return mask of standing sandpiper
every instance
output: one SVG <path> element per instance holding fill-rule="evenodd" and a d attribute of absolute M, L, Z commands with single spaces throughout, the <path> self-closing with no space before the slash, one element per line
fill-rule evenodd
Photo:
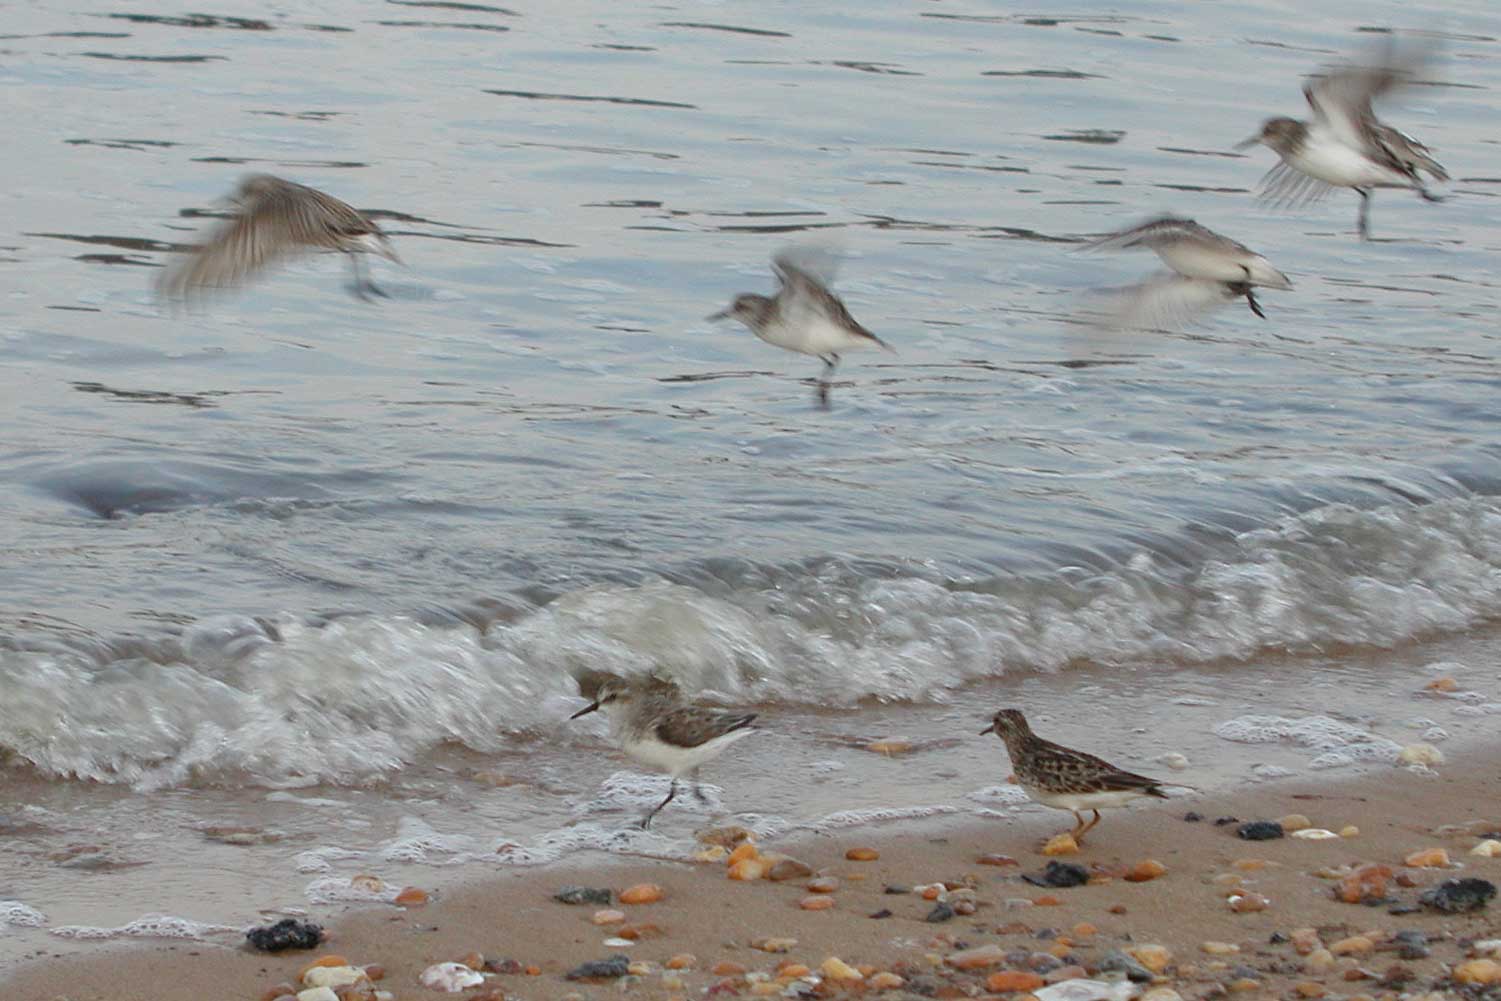
<path fill-rule="evenodd" d="M 772 268 L 780 283 L 775 297 L 752 294 L 738 294 L 729 307 L 707 318 L 712 321 L 728 318 L 738 319 L 762 340 L 788 350 L 821 358 L 825 366 L 818 381 L 817 398 L 822 407 L 828 408 L 829 383 L 843 351 L 872 347 L 895 350 L 856 321 L 843 303 L 828 287 L 838 258 L 807 249 L 782 251 L 773 257 Z"/>
<path fill-rule="evenodd" d="M 697 785 L 699 767 L 718 756 L 726 747 L 752 732 L 749 727 L 757 714 L 737 714 L 683 704 L 677 686 L 657 680 L 633 683 L 613 678 L 598 685 L 594 702 L 569 717 L 574 719 L 603 708 L 610 718 L 612 733 L 628 756 L 671 775 L 669 795 L 643 818 L 639 826 L 648 830 L 653 817 L 675 797 L 679 778 L 688 773 L 693 780 L 695 796 L 704 799 Z"/>
<path fill-rule="evenodd" d="M 1308 123 L 1283 116 L 1266 120 L 1257 134 L 1237 145 L 1237 150 L 1262 143 L 1277 152 L 1282 161 L 1263 178 L 1263 196 L 1279 204 L 1293 204 L 1318 199 L 1337 187 L 1351 188 L 1361 196 L 1357 228 L 1362 239 L 1370 239 L 1368 218 L 1370 194 L 1375 187 L 1411 188 L 1428 201 L 1443 200 L 1427 190 L 1420 177 L 1420 170 L 1443 182 L 1450 177 L 1422 143 L 1379 121 L 1372 108 L 1372 100 L 1410 81 L 1429 52 L 1425 48 L 1400 60 L 1390 46 L 1379 66 L 1342 66 L 1312 80 L 1303 90 L 1314 117 Z"/>
<path fill-rule="evenodd" d="M 279 259 L 307 250 L 332 250 L 349 254 L 354 276 L 353 294 L 362 299 L 387 295 L 365 275 L 361 254 L 374 253 L 401 264 L 386 236 L 374 221 L 348 204 L 319 190 L 266 174 L 245 176 L 229 199 L 239 207 L 237 213 L 210 233 L 208 239 L 189 259 L 171 265 L 157 285 L 162 296 L 175 299 L 204 289 L 221 288 L 238 284 Z"/>
<path fill-rule="evenodd" d="M 1187 218 L 1162 216 L 1091 242 L 1084 249 L 1125 249 L 1144 248 L 1152 250 L 1175 272 L 1125 289 L 1116 306 L 1117 319 L 1124 325 L 1154 327 L 1177 326 L 1187 322 L 1196 312 L 1238 298 L 1244 298 L 1255 315 L 1266 318 L 1253 292 L 1256 286 L 1289 291 L 1293 283 L 1261 256 L 1238 242 L 1223 236 Z"/>
<path fill-rule="evenodd" d="M 1045 805 L 1073 812 L 1077 824 L 1070 833 L 1082 845 L 1083 836 L 1100 821 L 1100 808 L 1118 807 L 1139 796 L 1168 798 L 1157 780 L 1120 769 L 1097 757 L 1036 737 L 1019 709 L 1003 709 L 996 713 L 990 725 L 980 735 L 995 732 L 1005 743 L 1018 783 L 1032 799 Z M 1086 823 L 1081 810 L 1092 810 L 1094 819 Z"/>

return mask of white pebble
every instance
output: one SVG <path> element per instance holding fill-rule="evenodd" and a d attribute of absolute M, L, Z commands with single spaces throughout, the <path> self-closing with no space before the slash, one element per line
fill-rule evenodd
<path fill-rule="evenodd" d="M 300 991 L 296 996 L 298 1001 L 339 1001 L 338 997 L 330 987 L 320 986 Z"/>
<path fill-rule="evenodd" d="M 1326 829 L 1312 828 L 1306 828 L 1291 832 L 1291 837 L 1313 840 L 1336 839 L 1340 836 L 1336 833 Z"/>
<path fill-rule="evenodd" d="M 1185 755 L 1177 752 L 1170 752 L 1158 756 L 1153 760 L 1173 770 L 1181 771 L 1188 767 L 1189 761 Z"/>
<path fill-rule="evenodd" d="M 636 944 L 633 940 L 616 937 L 604 940 L 603 945 L 612 948 L 625 948 L 630 947 Z"/>
<path fill-rule="evenodd" d="M 355 983 L 366 978 L 364 970 L 347 966 L 316 966 L 308 970 L 303 977 L 303 984 L 307 987 L 323 987 L 334 988 Z"/>
<path fill-rule="evenodd" d="M 484 979 L 479 973 L 460 963 L 454 962 L 435 963 L 423 971 L 420 977 L 421 984 L 431 989 L 454 993 L 482 983 Z M 307 1000 L 299 996 L 299 1001 Z"/>
<path fill-rule="evenodd" d="M 1491 839 L 1487 839 L 1480 842 L 1471 849 L 1469 854 L 1482 857 L 1501 857 L 1501 841 Z"/>

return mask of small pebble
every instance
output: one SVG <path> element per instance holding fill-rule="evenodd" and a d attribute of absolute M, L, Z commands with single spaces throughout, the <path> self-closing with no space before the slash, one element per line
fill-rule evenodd
<path fill-rule="evenodd" d="M 1144 944 L 1127 950 L 1128 954 L 1153 973 L 1160 974 L 1164 972 L 1172 962 L 1172 952 L 1164 946 L 1155 944 Z"/>
<path fill-rule="evenodd" d="M 760 857 L 748 857 L 730 862 L 727 871 L 727 879 L 741 881 L 757 881 L 769 875 L 772 866 Z"/>
<path fill-rule="evenodd" d="M 750 944 L 752 948 L 769 953 L 786 953 L 796 946 L 798 941 L 796 938 L 780 937 L 770 937 L 753 940 Z"/>
<path fill-rule="evenodd" d="M 1415 851 L 1407 855 L 1404 860 L 1404 864 L 1418 868 L 1442 868 L 1450 866 L 1450 861 L 1447 851 L 1442 848 L 1428 848 Z"/>
<path fill-rule="evenodd" d="M 1469 854 L 1474 856 L 1487 857 L 1501 857 L 1501 841 L 1490 839 L 1486 839 L 1481 841 L 1470 850 Z"/>
<path fill-rule="evenodd" d="M 838 888 L 840 884 L 838 879 L 833 877 L 821 877 L 810 881 L 805 888 L 812 893 L 834 893 Z"/>
<path fill-rule="evenodd" d="M 1329 946 L 1329 951 L 1336 956 L 1355 955 L 1365 955 L 1373 951 L 1375 945 L 1370 938 L 1363 936 L 1353 936 L 1337 941 Z"/>
<path fill-rule="evenodd" d="M 433 990 L 454 993 L 482 983 L 484 978 L 477 972 L 460 963 L 452 962 L 432 964 L 424 970 L 419 978 L 422 985 Z"/>
<path fill-rule="evenodd" d="M 297 1001 L 339 1001 L 338 996 L 332 989 L 326 986 L 320 986 L 302 990 L 296 995 Z"/>
<path fill-rule="evenodd" d="M 819 911 L 833 908 L 835 904 L 834 897 L 820 893 L 803 897 L 799 903 L 800 909 L 811 911 Z"/>
<path fill-rule="evenodd" d="M 1240 950 L 1239 946 L 1234 944 L 1220 941 L 1204 941 L 1200 947 L 1201 951 L 1210 955 L 1226 955 L 1238 953 Z"/>
<path fill-rule="evenodd" d="M 1340 829 L 1338 833 L 1341 838 L 1351 838 L 1359 836 L 1360 830 L 1356 825 L 1346 825 Z"/>
<path fill-rule="evenodd" d="M 1079 850 L 1078 844 L 1070 833 L 1062 833 L 1051 838 L 1046 842 L 1041 850 L 1042 854 L 1046 856 L 1056 856 L 1077 854 Z"/>
<path fill-rule="evenodd" d="M 606 925 L 623 923 L 626 918 L 624 912 L 617 910 L 601 910 L 594 913 L 591 920 L 596 925 Z"/>
<path fill-rule="evenodd" d="M 891 917 L 894 913 L 889 909 L 883 908 L 868 915 L 869 918 L 874 919 L 883 919 Z"/>
<path fill-rule="evenodd" d="M 1184 822 L 1194 823 L 1200 822 L 1204 819 L 1202 815 L 1193 811 L 1188 811 L 1183 817 Z"/>
<path fill-rule="evenodd" d="M 977 947 L 958 951 L 950 954 L 943 960 L 944 964 L 960 970 L 982 969 L 999 965 L 1007 960 L 1006 951 L 996 944 L 991 943 Z"/>
<path fill-rule="evenodd" d="M 420 888 L 408 886 L 401 890 L 394 899 L 395 905 L 405 908 L 416 908 L 425 906 L 429 900 L 429 894 Z"/>
<path fill-rule="evenodd" d="M 681 953 L 673 956 L 665 963 L 666 967 L 673 970 L 690 969 L 696 964 L 697 960 L 693 954 L 689 953 Z"/>
<path fill-rule="evenodd" d="M 823 976 L 833 981 L 847 983 L 862 981 L 864 977 L 858 970 L 836 957 L 830 957 L 821 964 L 819 969 Z"/>
<path fill-rule="evenodd" d="M 1155 860 L 1148 859 L 1135 865 L 1123 877 L 1130 882 L 1143 882 L 1153 880 L 1167 873 L 1167 867 L 1161 863 Z"/>
<path fill-rule="evenodd" d="M 1311 827 L 1312 823 L 1307 816 L 1300 814 L 1290 814 L 1280 818 L 1277 822 L 1285 832 L 1290 833 L 1302 830 Z"/>
<path fill-rule="evenodd" d="M 1025 881 L 1037 886 L 1060 888 L 1067 888 L 1086 884 L 1089 879 L 1089 871 L 1082 866 L 1074 863 L 1055 861 L 1049 861 L 1041 874 L 1027 874 L 1022 877 Z"/>
<path fill-rule="evenodd" d="M 929 912 L 924 919 L 926 923 L 941 923 L 951 920 L 956 914 L 955 908 L 945 902 L 938 902 Z"/>
<path fill-rule="evenodd" d="M 1491 959 L 1473 959 L 1460 964 L 1454 968 L 1452 977 L 1455 982 L 1468 985 L 1482 985 L 1501 984 L 1501 964 Z"/>
<path fill-rule="evenodd" d="M 621 903 L 631 905 L 647 904 L 659 901 L 663 898 L 664 892 L 659 885 L 648 883 L 643 883 L 632 886 L 621 892 L 619 898 Z"/>
<path fill-rule="evenodd" d="M 1294 831 L 1291 837 L 1307 840 L 1325 840 L 1336 839 L 1341 836 L 1332 831 L 1326 829 L 1309 827 Z"/>
<path fill-rule="evenodd" d="M 1102 972 L 1123 972 L 1132 983 L 1151 983 L 1155 976 L 1154 972 L 1128 954 L 1119 950 L 1111 950 L 1100 959 L 1096 968 Z"/>
<path fill-rule="evenodd" d="M 812 867 L 794 858 L 783 857 L 775 860 L 770 868 L 766 873 L 766 878 L 777 882 L 807 877 L 812 874 Z"/>
<path fill-rule="evenodd" d="M 901 976 L 888 971 L 884 971 L 875 974 L 865 982 L 870 989 L 881 991 L 895 989 L 903 986 L 905 982 Z"/>
<path fill-rule="evenodd" d="M 1228 902 L 1230 909 L 1235 913 L 1253 913 L 1266 910 L 1270 904 L 1269 899 L 1260 893 L 1252 892 L 1241 894 L 1234 894 L 1229 897 Z"/>
<path fill-rule="evenodd" d="M 1030 992 L 1044 986 L 1046 982 L 1043 977 L 1033 973 L 1022 971 L 999 971 L 988 976 L 985 983 L 986 990 L 995 993 Z"/>
<path fill-rule="evenodd" d="M 738 963 L 726 960 L 716 964 L 710 971 L 713 975 L 722 977 L 739 976 L 745 975 L 746 967 Z"/>
<path fill-rule="evenodd" d="M 846 859 L 852 861 L 876 861 L 880 856 L 878 851 L 872 848 L 864 847 L 858 847 L 847 850 L 845 854 Z"/>
<path fill-rule="evenodd" d="M 1018 861 L 1014 858 L 1010 856 L 999 854 L 987 854 L 981 856 L 976 860 L 977 864 L 1001 867 L 1019 865 Z"/>

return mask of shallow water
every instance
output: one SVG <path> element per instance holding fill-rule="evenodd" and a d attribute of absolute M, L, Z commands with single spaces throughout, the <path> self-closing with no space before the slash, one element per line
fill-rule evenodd
<path fill-rule="evenodd" d="M 775 738 L 745 752 L 749 768 L 830 761 L 847 808 L 969 807 L 983 764 L 877 769 L 855 751 L 868 736 L 969 734 L 997 700 L 1017 699 L 1060 727 L 1083 718 L 1146 762 L 1154 745 L 1183 750 L 1208 777 L 1246 775 L 1246 754 L 1212 729 L 1266 701 L 1292 715 L 1407 722 L 1413 671 L 1450 644 L 1490 679 L 1482 631 L 1501 609 L 1501 455 L 1497 449 L 1495 101 L 1500 25 L 1485 3 L 1448 3 L 1434 18 L 1449 38 L 1430 80 L 1381 110 L 1432 147 L 1456 178 L 1443 204 L 1378 193 L 1370 245 L 1354 241 L 1354 196 L 1278 213 L 1251 197 L 1273 154 L 1228 152 L 1269 114 L 1302 114 L 1299 76 L 1378 38 L 1360 26 L 1409 23 L 1398 4 L 1091 7 L 1047 18 L 977 5 L 868 4 L 840 13 L 787 5 L 326 3 L 214 15 L 28 5 L 0 36 L 0 78 L 12 107 L 0 250 L 0 742 L 2 814 L 39 829 L 0 868 L 0 890 L 61 924 L 118 924 L 163 908 L 233 925 L 304 894 L 294 859 L 318 841 L 320 809 L 369 820 L 330 842 L 375 857 L 423 823 L 463 842 L 445 859 L 487 854 L 506 836 L 538 856 L 612 838 L 618 813 L 650 793 L 605 787 L 596 732 L 558 724 L 575 707 L 570 670 L 664 671 L 709 700 L 760 705 Z M 339 261 L 306 260 L 193 312 L 160 311 L 149 286 L 172 248 L 190 244 L 240 174 L 258 169 L 313 184 L 381 217 L 409 268 L 375 265 L 393 300 L 371 307 L 344 294 Z M 1297 286 L 1262 296 L 1267 321 L 1230 306 L 1188 334 L 1099 334 L 1068 322 L 1085 291 L 1152 273 L 1153 259 L 1070 253 L 1080 239 L 1170 209 L 1264 252 Z M 849 253 L 838 284 L 854 314 L 900 353 L 847 357 L 828 413 L 813 408 L 810 364 L 704 318 L 740 291 L 769 290 L 768 255 L 804 238 L 837 239 Z M 818 789 L 726 782 L 725 807 L 756 803 L 770 825 L 814 823 L 834 812 Z M 1196 713 L 1157 711 L 1150 741 L 1113 716 L 1121 698 L 1152 712 L 1156 688 L 1223 700 Z M 271 878 L 244 908 L 189 888 L 214 866 Z M 285 840 L 225 847 L 197 830 L 213 822 L 285 829 Z M 543 836 L 598 813 L 608 830 L 574 841 Z M 68 852 L 103 839 L 104 861 L 81 877 Z M 1476 717 L 1498 698 L 1477 680 Z M 1288 684 L 1265 691 L 1269 658 Z"/>

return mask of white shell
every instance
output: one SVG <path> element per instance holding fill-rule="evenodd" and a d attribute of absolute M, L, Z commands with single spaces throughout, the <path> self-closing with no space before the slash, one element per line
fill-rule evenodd
<path fill-rule="evenodd" d="M 422 985 L 432 989 L 453 993 L 484 983 L 484 979 L 479 973 L 460 963 L 454 962 L 436 963 L 424 970 L 420 977 Z"/>
<path fill-rule="evenodd" d="M 1313 840 L 1335 839 L 1340 838 L 1338 834 L 1332 831 L 1326 829 L 1312 828 L 1306 828 L 1292 832 L 1291 837 Z"/>

